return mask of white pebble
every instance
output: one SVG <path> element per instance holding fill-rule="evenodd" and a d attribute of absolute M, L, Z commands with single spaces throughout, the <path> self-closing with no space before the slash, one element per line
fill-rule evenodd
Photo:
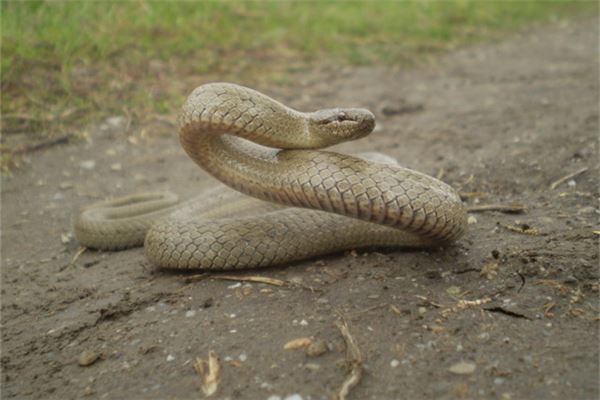
<path fill-rule="evenodd" d="M 185 317 L 189 318 L 195 316 L 196 312 L 195 310 L 188 310 L 187 312 L 186 310 Z"/>
<path fill-rule="evenodd" d="M 288 396 L 287 396 L 283 399 L 286 400 L 303 400 L 302 396 L 298 394 L 293 394 Z"/>
<path fill-rule="evenodd" d="M 90 170 L 94 169 L 96 164 L 95 160 L 88 160 L 80 162 L 80 168 L 88 170 Z"/>
<path fill-rule="evenodd" d="M 400 362 L 398 360 L 394 359 L 390 362 L 390 366 L 393 368 L 395 368 L 399 366 Z"/>
<path fill-rule="evenodd" d="M 247 359 L 247 355 L 244 353 L 243 353 L 239 355 L 239 359 L 241 362 L 245 362 Z"/>
<path fill-rule="evenodd" d="M 238 282 L 238 283 L 233 284 L 228 286 L 228 289 L 234 289 L 238 288 L 242 286 L 242 284 Z"/>
<path fill-rule="evenodd" d="M 300 325 L 303 326 L 307 326 L 308 324 L 308 322 L 307 321 L 303 319 L 303 320 L 300 321 Z"/>
<path fill-rule="evenodd" d="M 169 362 L 173 361 L 174 359 L 175 361 L 175 357 L 170 354 L 169 354 L 166 359 Z"/>

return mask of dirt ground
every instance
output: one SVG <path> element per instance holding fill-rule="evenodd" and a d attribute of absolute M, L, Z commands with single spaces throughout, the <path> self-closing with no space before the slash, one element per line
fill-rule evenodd
<path fill-rule="evenodd" d="M 190 274 L 162 271 L 147 264 L 141 249 L 112 253 L 87 250 L 71 263 L 79 248 L 71 233 L 71 219 L 80 207 L 103 198 L 141 191 L 172 189 L 187 198 L 218 183 L 197 168 L 180 149 L 171 122 L 162 120 L 142 131 L 129 126 L 126 117 L 114 116 L 88 131 L 84 139 L 26 155 L 23 166 L 2 180 L 2 398 L 202 398 L 200 379 L 192 364 L 213 350 L 220 358 L 222 378 L 215 399 L 330 399 L 354 367 L 363 369 L 362 377 L 349 396 L 355 399 L 488 398 L 504 399 L 597 399 L 599 395 L 598 288 L 598 21 L 583 20 L 538 28 L 498 43 L 472 47 L 442 57 L 430 65 L 408 69 L 375 67 L 324 69 L 300 73 L 290 84 L 257 88 L 303 111 L 326 106 L 363 106 L 375 111 L 379 125 L 369 138 L 338 146 L 339 151 L 379 150 L 398 158 L 403 165 L 440 177 L 463 193 L 467 205 L 520 203 L 528 208 L 521 215 L 492 211 L 473 214 L 468 234 L 453 247 L 423 251 L 360 251 L 235 275 L 268 277 L 289 282 L 287 286 L 209 278 L 195 281 Z M 344 319 L 360 351 L 362 363 L 347 357 L 345 340 L 336 322 Z M 306 348 L 284 349 L 285 343 L 304 336 L 314 341 L 309 355 Z M 558 179 L 575 171 L 579 174 L 551 188 Z M 78 364 L 82 353 L 88 355 L 88 367 Z"/>

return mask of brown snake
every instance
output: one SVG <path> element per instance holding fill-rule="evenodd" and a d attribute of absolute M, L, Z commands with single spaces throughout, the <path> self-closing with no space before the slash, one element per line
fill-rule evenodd
<path fill-rule="evenodd" d="M 271 266 L 343 250 L 368 247 L 423 246 L 441 245 L 459 238 L 466 229 L 466 211 L 458 195 L 450 186 L 429 176 L 390 163 L 374 162 L 363 158 L 315 149 L 366 136 L 374 127 L 374 116 L 364 109 L 330 109 L 307 113 L 298 112 L 254 90 L 228 83 L 211 83 L 196 88 L 187 99 L 180 115 L 180 141 L 187 154 L 206 171 L 233 189 L 264 201 L 255 200 L 230 190 L 217 189 L 189 203 L 177 204 L 177 197 L 169 193 L 150 193 L 130 196 L 97 204 L 86 209 L 75 219 L 75 233 L 80 243 L 89 247 L 112 250 L 144 245 L 147 257 L 155 265 L 167 268 L 232 269 Z"/>

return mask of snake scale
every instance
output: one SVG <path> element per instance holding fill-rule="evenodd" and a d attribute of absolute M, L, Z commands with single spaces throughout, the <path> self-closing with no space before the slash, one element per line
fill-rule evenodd
<path fill-rule="evenodd" d="M 223 187 L 215 189 L 194 200 L 179 204 L 176 196 L 170 193 L 145 193 L 102 202 L 84 209 L 75 219 L 75 234 L 80 243 L 91 248 L 114 250 L 144 245 L 146 255 L 153 264 L 165 268 L 237 269 L 270 266 L 344 250 L 368 247 L 425 246 L 443 245 L 459 238 L 466 230 L 466 210 L 459 196 L 450 186 L 427 175 L 401 167 L 382 155 L 351 156 L 319 149 L 344 141 L 358 139 L 369 134 L 375 126 L 374 114 L 364 109 L 328 109 L 307 113 L 296 111 L 257 91 L 230 83 L 209 83 L 196 88 L 187 99 L 179 116 L 179 137 L 184 150 L 200 167 L 235 191 Z"/>

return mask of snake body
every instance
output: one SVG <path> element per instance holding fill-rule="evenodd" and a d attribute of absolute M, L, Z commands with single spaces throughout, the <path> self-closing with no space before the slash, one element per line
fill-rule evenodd
<path fill-rule="evenodd" d="M 427 175 L 389 163 L 372 161 L 372 157 L 360 157 L 318 150 L 343 141 L 357 139 L 369 134 L 374 126 L 374 117 L 369 111 L 361 109 L 330 109 L 307 113 L 296 111 L 255 90 L 228 83 L 211 83 L 196 88 L 186 100 L 179 117 L 180 141 L 187 154 L 202 168 L 235 191 L 219 188 L 191 202 L 178 204 L 176 196 L 168 193 L 153 193 L 130 196 L 97 204 L 86 209 L 75 219 L 75 232 L 80 243 L 89 247 L 110 250 L 144 245 L 147 257 L 155 265 L 166 268 L 232 269 L 270 266 L 353 248 L 372 247 L 443 245 L 460 237 L 466 229 L 466 211 L 457 193 L 448 185 Z"/>

